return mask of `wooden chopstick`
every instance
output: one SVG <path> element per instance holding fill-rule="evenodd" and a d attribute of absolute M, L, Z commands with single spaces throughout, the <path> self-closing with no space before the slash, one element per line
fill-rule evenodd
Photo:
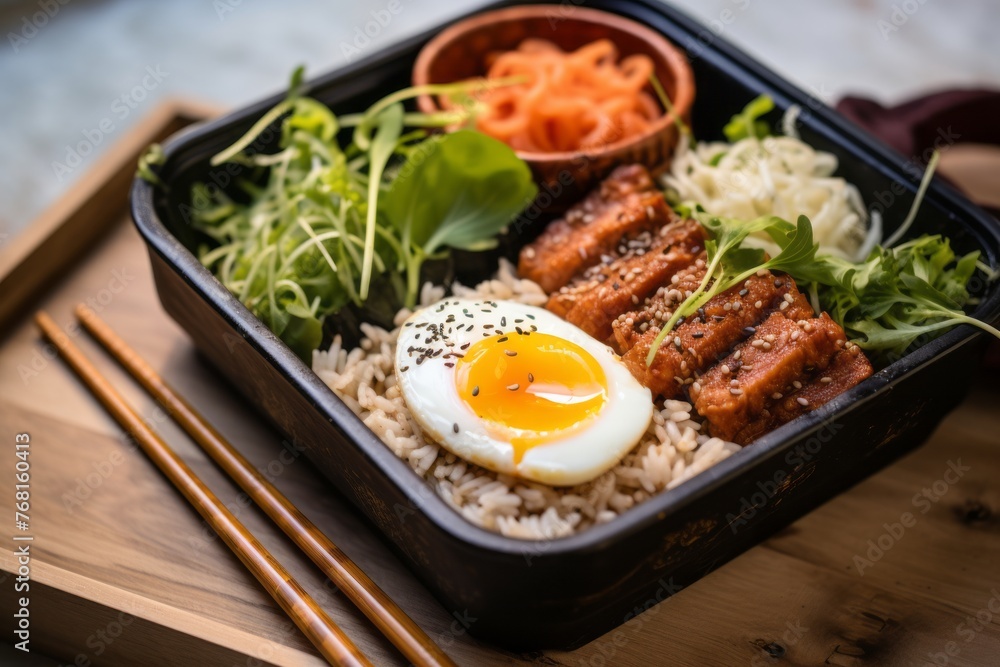
<path fill-rule="evenodd" d="M 391 598 L 301 512 L 186 401 L 171 388 L 154 370 L 87 306 L 80 304 L 75 312 L 83 327 L 149 392 L 202 448 L 345 594 L 397 648 L 405 657 L 418 667 L 454 667 L 454 663 Z"/>
<path fill-rule="evenodd" d="M 57 349 L 64 359 L 119 424 L 135 437 L 140 447 L 213 529 L 330 663 L 347 667 L 372 667 L 371 663 L 303 588 L 238 520 L 164 441 L 147 425 L 81 351 L 46 313 L 40 311 L 34 319 L 44 335 Z"/>

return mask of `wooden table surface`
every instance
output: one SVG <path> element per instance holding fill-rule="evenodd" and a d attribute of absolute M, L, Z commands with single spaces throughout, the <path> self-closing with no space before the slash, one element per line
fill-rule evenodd
<path fill-rule="evenodd" d="M 173 665 L 319 665 L 323 662 L 250 575 L 88 394 L 60 360 L 50 358 L 28 316 L 43 307 L 62 325 L 70 324 L 73 304 L 86 300 L 354 560 L 461 664 L 630 665 L 1000 665 L 1000 384 L 989 372 L 974 380 L 971 395 L 918 450 L 691 586 L 578 651 L 513 654 L 476 642 L 456 619 L 463 611 L 444 609 L 389 550 L 373 528 L 304 460 L 288 455 L 281 438 L 204 361 L 158 305 L 143 245 L 119 203 L 112 232 L 43 297 L 31 302 L 0 339 L 0 437 L 4 442 L 0 479 L 12 480 L 14 433 L 31 433 L 32 649 L 70 664 Z M 137 408 L 299 580 L 378 665 L 404 664 L 401 658 L 268 521 L 83 333 L 74 337 Z M 0 547 L 4 595 L 0 615 L 10 624 L 14 543 L 7 538 Z M 7 517 L 12 513 L 12 490 L 0 493 Z"/>

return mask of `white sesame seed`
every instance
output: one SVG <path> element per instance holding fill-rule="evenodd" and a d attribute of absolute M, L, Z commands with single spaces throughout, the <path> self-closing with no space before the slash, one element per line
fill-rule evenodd
<path fill-rule="evenodd" d="M 758 309 L 762 308 L 762 304 L 763 305 L 761 300 L 757 300 L 754 305 L 755 308 Z"/>
<path fill-rule="evenodd" d="M 793 387 L 796 389 L 800 389 L 802 388 L 802 384 L 801 382 L 796 380 L 792 382 Z"/>
<path fill-rule="evenodd" d="M 755 339 L 751 344 L 753 347 L 758 348 L 764 345 L 764 341 L 761 339 Z"/>
<path fill-rule="evenodd" d="M 775 400 L 779 400 L 783 398 L 783 394 L 779 392 L 776 392 L 772 394 L 772 399 Z"/>
<path fill-rule="evenodd" d="M 791 293 L 786 292 L 783 297 L 786 303 L 791 303 L 795 300 Z"/>
<path fill-rule="evenodd" d="M 764 340 L 769 343 L 774 343 L 775 339 L 776 338 L 774 334 L 769 334 L 765 335 Z"/>
<path fill-rule="evenodd" d="M 727 375 L 731 373 L 730 367 L 728 365 L 724 364 L 723 364 L 720 369 L 722 373 Z"/>
<path fill-rule="evenodd" d="M 820 380 L 821 383 L 827 384 L 832 382 L 832 378 L 828 376 L 824 377 L 823 376 Z"/>
<path fill-rule="evenodd" d="M 789 305 L 789 302 L 785 301 L 786 302 L 782 302 L 779 308 L 779 310 L 783 311 L 787 309 Z"/>
<path fill-rule="evenodd" d="M 763 342 L 762 346 L 761 346 L 763 350 L 767 351 L 772 349 L 772 345 L 771 344 L 767 342 Z"/>
<path fill-rule="evenodd" d="M 742 354 L 742 350 L 736 350 L 734 354 L 733 355 L 734 360 L 738 360 L 741 358 Z"/>
<path fill-rule="evenodd" d="M 733 307 L 732 303 L 728 302 L 726 303 L 725 303 L 723 307 L 724 311 L 731 311 Z"/>
<path fill-rule="evenodd" d="M 740 384 L 738 380 L 735 379 L 730 381 L 730 386 L 733 387 L 739 387 L 739 383 Z"/>
<path fill-rule="evenodd" d="M 730 388 L 730 393 L 737 396 L 743 394 L 743 390 L 741 389 L 734 388 Z"/>
<path fill-rule="evenodd" d="M 804 398 L 800 397 L 796 399 L 798 403 L 803 406 L 808 406 L 809 404 L 808 400 Z"/>

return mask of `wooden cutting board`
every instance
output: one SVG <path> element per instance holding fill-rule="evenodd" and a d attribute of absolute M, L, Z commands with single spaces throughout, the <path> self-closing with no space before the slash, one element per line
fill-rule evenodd
<path fill-rule="evenodd" d="M 632 665 L 898 665 L 919 664 L 994 665 L 1000 653 L 1000 386 L 992 376 L 977 379 L 972 393 L 920 450 L 849 491 L 697 583 L 578 651 L 514 655 L 477 642 L 466 631 L 461 611 L 442 608 L 391 552 L 368 522 L 304 461 L 287 454 L 281 440 L 204 361 L 158 305 L 143 244 L 127 218 L 127 188 L 141 148 L 207 113 L 191 104 L 175 102 L 162 106 L 106 156 L 71 193 L 0 255 L 0 442 L 0 501 L 9 537 L 0 538 L 3 635 L 10 642 L 17 565 L 13 535 L 31 535 L 30 649 L 75 665 L 319 665 L 323 662 L 261 588 L 44 345 L 29 319 L 41 307 L 69 326 L 74 303 L 87 301 L 172 383 L 461 664 Z M 378 665 L 404 664 L 403 660 L 266 519 L 83 333 L 74 337 L 134 404 Z M 31 499 L 29 531 L 13 527 L 14 436 L 30 433 Z"/>

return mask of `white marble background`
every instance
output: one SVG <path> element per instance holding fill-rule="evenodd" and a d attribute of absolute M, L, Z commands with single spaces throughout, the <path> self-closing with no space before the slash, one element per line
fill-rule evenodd
<path fill-rule="evenodd" d="M 391 0 L 171 0 L 0 0 L 0 242 L 20 229 L 64 191 L 125 130 L 166 95 L 192 96 L 227 106 L 241 105 L 282 89 L 292 68 L 303 63 L 314 74 L 345 63 L 343 44 Z M 925 91 L 956 86 L 1000 86 L 1000 1 L 991 0 L 673 0 L 675 4 L 708 23 L 771 67 L 830 103 L 847 93 L 863 94 L 891 104 Z M 378 49 L 481 3 L 455 0 L 398 0 L 401 9 L 365 49 Z M 74 167 L 66 151 L 89 136 L 100 144 Z M 147 67 L 160 72 L 158 79 L 148 75 Z M 135 89 L 145 78 L 149 90 Z"/>

